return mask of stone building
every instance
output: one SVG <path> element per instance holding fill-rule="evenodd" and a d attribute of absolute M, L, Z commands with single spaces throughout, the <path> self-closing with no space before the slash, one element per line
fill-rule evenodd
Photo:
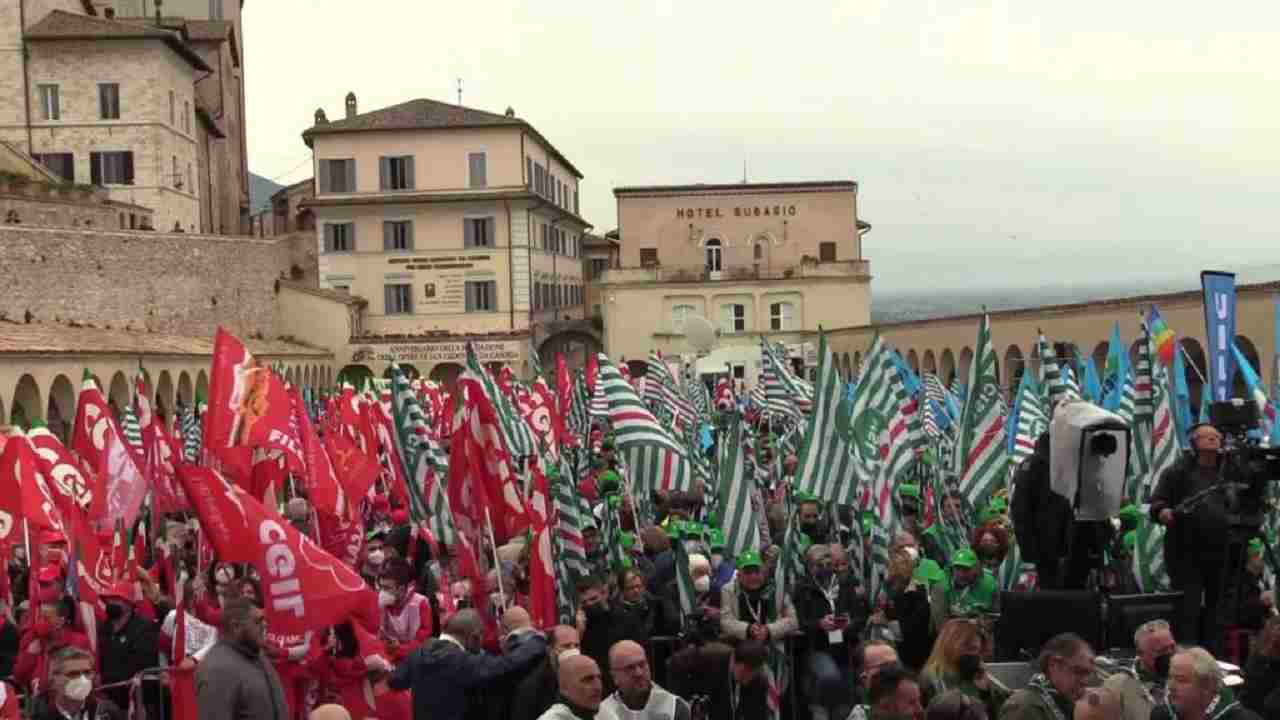
<path fill-rule="evenodd" d="M 315 197 L 300 204 L 314 213 L 320 287 L 370 299 L 360 336 L 351 338 L 351 360 L 380 374 L 393 359 L 434 377 L 450 378 L 461 370 L 463 340 L 475 340 L 483 360 L 508 361 L 520 369 L 528 360 L 528 348 L 554 336 L 574 332 L 585 322 L 581 236 L 590 226 L 578 213 L 580 172 L 541 133 L 511 110 L 497 114 L 422 98 L 361 114 L 354 94 L 347 94 L 344 118 L 330 121 L 321 109 L 302 138 L 314 151 Z"/>
<path fill-rule="evenodd" d="M 229 20 L 202 21 L 179 18 L 125 17 L 112 2 L 71 2 L 67 0 L 25 0 L 0 10 L 0 84 L 0 137 L 33 154 L 69 182 L 106 186 L 114 199 L 151 208 L 161 229 L 239 235 L 248 231 L 248 178 L 238 24 Z"/>
<path fill-rule="evenodd" d="M 686 323 L 696 316 L 709 320 L 719 332 L 717 347 L 697 362 L 701 373 L 720 373 L 731 367 L 735 376 L 752 384 L 758 372 L 760 337 L 800 349 L 815 339 L 819 327 L 866 325 L 870 316 L 870 268 L 861 248 L 861 237 L 871 227 L 857 217 L 857 184 L 851 181 L 786 183 L 623 187 L 614 190 L 618 205 L 620 266 L 603 271 L 596 288 L 603 310 L 604 344 L 613 355 L 639 363 L 654 348 L 671 355 L 693 353 L 685 334 Z"/>

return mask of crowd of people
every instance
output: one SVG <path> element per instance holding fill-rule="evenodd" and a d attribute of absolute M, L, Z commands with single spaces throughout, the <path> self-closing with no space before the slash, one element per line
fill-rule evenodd
<path fill-rule="evenodd" d="M 774 592 L 773 582 L 788 518 L 770 506 L 767 549 L 727 557 L 720 531 L 700 525 L 703 497 L 674 491 L 656 496 L 653 525 L 624 527 L 634 538 L 617 558 L 593 523 L 584 534 L 591 572 L 576 580 L 575 615 L 562 626 L 535 628 L 527 605 L 530 551 L 522 537 L 488 551 L 497 559 L 479 596 L 462 575 L 447 552 L 412 530 L 405 511 L 381 496 L 368 504 L 370 529 L 355 567 L 367 583 L 359 610 L 340 624 L 300 638 L 279 638 L 266 623 L 263 579 L 252 565 L 202 561 L 197 524 L 181 514 L 165 518 L 146 545 L 138 569 L 105 592 L 91 624 L 67 591 L 76 572 L 65 536 L 47 532 L 35 539 L 36 558 L 15 547 L 7 572 L 12 602 L 0 631 L 0 720 L 156 717 L 369 720 L 762 720 L 786 716 L 816 720 L 1058 720 L 1062 718 L 1220 720 L 1280 717 L 1280 618 L 1264 618 L 1251 644 L 1243 685 L 1228 685 L 1216 659 L 1203 647 L 1179 644 L 1168 621 L 1147 622 L 1132 637 L 1132 660 L 1111 656 L 1075 634 L 1061 633 L 1043 644 L 1026 687 L 1008 687 L 993 671 L 993 617 L 1001 611 L 993 573 L 1016 540 L 1003 501 L 986 508 L 967 546 L 953 547 L 911 509 L 889 548 L 888 575 L 877 599 L 850 568 L 850 545 L 863 542 L 852 515 L 800 497 L 794 515 L 806 538 L 803 575 L 788 595 Z M 303 492 L 296 491 L 279 506 L 283 517 L 305 535 L 317 517 Z M 694 611 L 682 599 L 680 561 L 686 564 Z M 963 512 L 958 496 L 942 501 L 943 514 Z"/>

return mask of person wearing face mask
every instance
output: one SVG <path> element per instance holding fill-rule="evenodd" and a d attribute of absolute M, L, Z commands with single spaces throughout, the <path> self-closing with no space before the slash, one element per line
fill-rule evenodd
<path fill-rule="evenodd" d="M 1010 695 L 1011 691 L 987 672 L 983 660 L 986 637 L 980 625 L 972 620 L 952 619 L 945 624 L 935 644 L 933 652 L 922 669 L 921 683 L 926 706 L 948 690 L 958 691 L 983 703 L 989 717 L 997 717 L 1001 708 Z"/>
<path fill-rule="evenodd" d="M 510 720 L 535 720 L 554 704 L 557 697 L 559 660 L 579 653 L 579 637 L 576 627 L 561 625 L 553 628 L 550 634 L 550 642 L 546 662 L 540 664 L 519 682 L 512 704 L 512 712 Z"/>
<path fill-rule="evenodd" d="M 127 581 L 119 581 L 100 596 L 106 605 L 107 621 L 99 627 L 98 638 L 99 665 L 103 685 L 110 685 L 127 681 L 144 669 L 155 667 L 159 664 L 158 643 L 158 628 L 154 622 L 145 620 L 136 613 L 134 607 L 134 585 Z M 105 691 L 110 699 L 121 707 L 128 707 L 129 687 L 123 686 Z"/>
<path fill-rule="evenodd" d="M 67 647 L 55 652 L 50 661 L 50 685 L 48 691 L 39 695 L 36 699 L 31 716 L 32 720 L 124 720 L 125 715 L 115 703 L 108 699 L 96 697 L 93 692 L 94 684 L 94 664 L 92 655 L 86 650 L 76 647 Z"/>
<path fill-rule="evenodd" d="M 432 636 L 434 628 L 430 601 L 412 589 L 412 569 L 406 561 L 398 560 L 389 563 L 378 580 L 378 603 L 381 610 L 380 635 L 386 646 L 388 657 L 393 664 L 398 664 Z"/>
<path fill-rule="evenodd" d="M 993 574 L 997 574 L 1008 553 L 1010 540 L 1006 531 L 998 525 L 993 524 L 978 528 L 974 533 L 972 547 L 976 554 L 983 569 Z"/>
<path fill-rule="evenodd" d="M 930 601 L 933 627 L 936 633 L 950 618 L 972 618 L 998 612 L 998 586 L 993 574 L 979 565 L 976 553 L 968 548 L 954 553 L 950 572 L 944 581 L 933 586 L 930 593 Z"/>
<path fill-rule="evenodd" d="M 1073 714 L 1075 704 L 1084 694 L 1087 687 L 1096 674 L 1094 654 L 1087 641 L 1072 633 L 1063 633 L 1053 637 L 1042 647 L 1038 660 L 1039 673 L 1032 677 L 1026 688 L 1015 691 L 1005 703 L 1000 714 L 1000 720 L 1064 720 Z"/>
<path fill-rule="evenodd" d="M 605 579 L 595 576 L 589 576 L 578 580 L 576 587 L 578 595 L 577 627 L 581 640 L 581 652 L 597 661 L 597 665 L 607 666 L 607 654 L 614 641 L 615 627 L 615 611 L 610 605 Z M 612 692 L 611 678 L 604 678 L 605 692 Z"/>
<path fill-rule="evenodd" d="M 389 681 L 389 687 L 394 690 L 411 690 L 415 720 L 462 720 L 467 712 L 469 692 L 481 691 L 493 683 L 529 668 L 544 657 L 547 647 L 545 637 L 538 633 L 529 633 L 506 654 L 493 656 L 482 653 L 481 648 L 485 630 L 481 616 L 473 609 L 463 609 L 454 614 L 445 624 L 442 634 L 410 655 L 396 667 Z"/>
<path fill-rule="evenodd" d="M 811 689 L 807 694 L 810 699 L 810 707 L 815 720 L 826 718 L 840 720 L 846 716 L 851 706 L 848 684 L 850 650 L 856 643 L 868 613 L 865 602 L 856 592 L 855 586 L 836 577 L 832 565 L 830 545 L 813 545 L 806 553 L 807 575 L 799 580 L 793 592 L 799 626 L 804 635 L 804 646 L 808 652 L 808 673 L 806 681 Z"/>
<path fill-rule="evenodd" d="M 655 633 L 660 619 L 661 605 L 647 593 L 643 576 L 635 569 L 628 569 L 619 573 L 619 586 L 621 590 L 618 597 L 618 605 L 615 612 L 615 627 L 613 637 L 614 642 L 626 639 L 645 645 Z"/>
<path fill-rule="evenodd" d="M 273 664 L 264 651 L 266 640 L 266 622 L 262 609 L 246 597 L 237 597 L 224 604 L 220 637 L 199 663 L 196 673 L 196 689 L 200 720 L 223 720 L 228 717 L 249 720 L 287 720 L 290 712 L 283 685 Z"/>
<path fill-rule="evenodd" d="M 67 610 L 57 588 L 41 588 L 38 592 L 34 619 L 20 639 L 20 649 L 13 675 L 14 682 L 22 686 L 29 686 L 36 694 L 48 686 L 48 659 L 61 648 L 70 646 L 89 651 L 91 646 L 87 637 L 69 627 Z"/>
<path fill-rule="evenodd" d="M 1177 647 L 1169 623 L 1164 620 L 1152 620 L 1140 626 L 1134 634 L 1134 640 L 1137 656 L 1132 668 L 1124 668 L 1108 677 L 1104 685 L 1119 694 L 1123 720 L 1148 720 L 1153 708 L 1165 702 L 1170 661 Z"/>
<path fill-rule="evenodd" d="M 799 499 L 798 516 L 801 531 L 805 533 L 811 543 L 818 544 L 824 544 L 828 542 L 826 525 L 823 521 L 821 503 L 818 499 L 811 496 L 805 496 Z"/>
<path fill-rule="evenodd" d="M 708 535 L 708 544 L 711 553 L 708 557 L 711 571 L 710 580 L 711 591 L 717 594 L 733 577 L 736 570 L 732 558 L 725 556 L 725 543 L 722 531 L 713 528 Z"/>
<path fill-rule="evenodd" d="M 1168 703 L 1155 707 L 1150 716 L 1150 720 L 1261 720 L 1260 716 L 1237 701 L 1233 701 L 1225 691 L 1222 672 L 1217 660 L 1205 648 L 1193 647 L 1178 652 L 1171 658 L 1168 685 Z"/>
<path fill-rule="evenodd" d="M 387 555 L 385 548 L 385 533 L 374 531 L 367 537 L 365 552 L 365 559 L 361 566 L 360 575 L 373 587 L 377 587 L 377 580 L 384 568 Z"/>
<path fill-rule="evenodd" d="M 721 607 L 720 618 L 722 635 L 735 640 L 751 639 L 763 643 L 772 643 L 779 647 L 800 627 L 790 596 L 783 596 L 781 608 L 777 606 L 777 595 L 766 587 L 766 575 L 763 561 L 757 551 L 749 550 L 739 554 L 736 563 L 738 572 L 734 581 L 724 587 L 721 593 Z"/>

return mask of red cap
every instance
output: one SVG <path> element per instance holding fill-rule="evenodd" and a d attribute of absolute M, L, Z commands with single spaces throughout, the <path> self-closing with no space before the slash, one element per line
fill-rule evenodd
<path fill-rule="evenodd" d="M 65 535 L 59 531 L 53 530 L 44 530 L 39 534 L 38 539 L 39 544 L 43 545 L 67 542 Z"/>
<path fill-rule="evenodd" d="M 37 581 L 41 584 L 45 585 L 54 584 L 59 584 L 62 579 L 61 569 L 54 565 L 46 565 L 39 570 L 37 574 Z"/>
<path fill-rule="evenodd" d="M 403 509 L 399 509 L 392 511 L 390 518 L 393 525 L 401 526 L 409 523 L 409 513 Z"/>

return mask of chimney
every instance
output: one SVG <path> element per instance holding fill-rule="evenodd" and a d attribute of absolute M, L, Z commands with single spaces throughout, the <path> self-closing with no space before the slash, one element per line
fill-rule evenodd
<path fill-rule="evenodd" d="M 357 114 L 357 101 L 354 92 L 349 92 L 346 96 L 345 102 L 346 112 L 346 119 L 354 118 Z"/>
<path fill-rule="evenodd" d="M 314 115 L 314 124 L 317 125 L 328 124 L 327 118 L 323 108 L 317 108 Z"/>
<path fill-rule="evenodd" d="M 505 116 L 509 118 L 515 118 L 515 113 L 514 108 L 509 105 L 505 112 Z"/>

